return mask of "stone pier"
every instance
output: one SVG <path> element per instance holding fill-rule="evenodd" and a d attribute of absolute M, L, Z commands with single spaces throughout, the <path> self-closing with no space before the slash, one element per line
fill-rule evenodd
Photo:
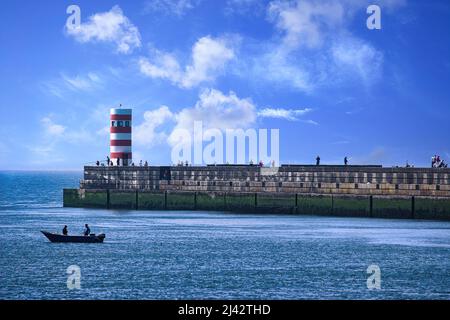
<path fill-rule="evenodd" d="M 210 166 L 84 167 L 84 176 L 79 189 L 64 189 L 64 206 L 140 210 L 210 210 L 258 213 L 313 214 L 344 216 L 431 219 L 443 219 L 450 220 L 450 188 L 449 181 L 450 169 L 438 168 L 384 168 L 380 166 L 336 166 L 286 165 L 276 168 L 269 168 L 246 165 L 220 165 Z"/>

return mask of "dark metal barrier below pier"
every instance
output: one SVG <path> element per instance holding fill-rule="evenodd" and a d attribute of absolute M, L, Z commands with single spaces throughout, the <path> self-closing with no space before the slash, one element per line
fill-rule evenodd
<path fill-rule="evenodd" d="M 338 195 L 291 194 L 269 193 L 214 193 L 167 191 L 108 190 L 64 189 L 64 207 L 71 207 L 140 210 L 189 210 L 226 211 L 248 213 L 283 214 L 297 214 L 386 218 L 429 219 L 450 220 L 450 198 L 413 197 L 402 197 Z"/>

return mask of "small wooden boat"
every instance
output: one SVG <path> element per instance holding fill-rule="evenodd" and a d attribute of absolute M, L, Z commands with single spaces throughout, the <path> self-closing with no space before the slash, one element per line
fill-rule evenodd
<path fill-rule="evenodd" d="M 51 241 L 49 242 L 59 243 L 63 242 L 72 243 L 100 243 L 104 242 L 105 234 L 98 234 L 100 235 L 90 234 L 89 236 L 77 235 L 65 235 L 53 233 L 45 231 L 40 231 Z"/>

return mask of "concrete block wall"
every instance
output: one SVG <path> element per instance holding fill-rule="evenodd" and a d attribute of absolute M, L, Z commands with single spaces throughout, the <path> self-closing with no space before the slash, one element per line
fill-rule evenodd
<path fill-rule="evenodd" d="M 235 166 L 166 167 L 85 167 L 84 179 L 80 184 L 81 189 L 152 190 L 199 192 L 222 192 L 308 194 L 365 195 L 390 196 L 415 196 L 450 197 L 450 185 L 449 181 L 450 169 L 439 168 L 384 168 L 380 166 L 310 166 L 290 165 L 277 168 L 261 168 L 257 166 Z"/>

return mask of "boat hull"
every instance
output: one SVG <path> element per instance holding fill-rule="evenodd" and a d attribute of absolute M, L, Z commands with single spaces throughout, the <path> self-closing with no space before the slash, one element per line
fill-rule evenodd
<path fill-rule="evenodd" d="M 105 234 L 94 235 L 86 236 L 81 236 L 65 235 L 57 234 L 45 231 L 41 231 L 48 239 L 50 242 L 57 243 L 102 243 L 105 237 Z"/>

